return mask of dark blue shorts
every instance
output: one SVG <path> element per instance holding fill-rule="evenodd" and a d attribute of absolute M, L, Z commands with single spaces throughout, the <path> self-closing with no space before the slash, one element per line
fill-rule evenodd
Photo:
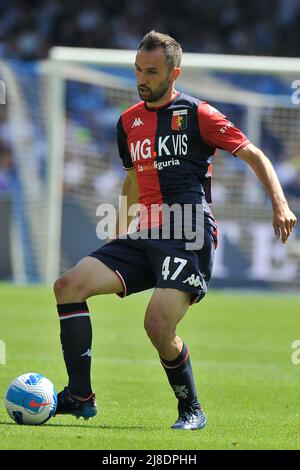
<path fill-rule="evenodd" d="M 101 261 L 116 273 L 123 286 L 123 294 L 117 294 L 123 297 L 152 288 L 172 288 L 191 293 L 191 304 L 198 302 L 204 297 L 207 291 L 212 272 L 213 260 L 216 243 L 216 225 L 207 223 L 204 230 L 204 244 L 200 250 L 186 250 L 186 241 L 173 239 L 169 240 L 163 239 L 132 239 L 127 236 L 121 237 L 103 246 L 89 255 Z"/>

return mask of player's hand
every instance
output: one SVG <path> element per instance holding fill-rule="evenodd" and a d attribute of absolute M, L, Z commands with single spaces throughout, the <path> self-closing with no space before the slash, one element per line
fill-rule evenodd
<path fill-rule="evenodd" d="M 281 238 L 282 243 L 286 243 L 295 226 L 297 222 L 297 219 L 295 215 L 289 208 L 286 204 L 283 206 L 273 210 L 273 226 L 275 235 L 277 239 Z"/>

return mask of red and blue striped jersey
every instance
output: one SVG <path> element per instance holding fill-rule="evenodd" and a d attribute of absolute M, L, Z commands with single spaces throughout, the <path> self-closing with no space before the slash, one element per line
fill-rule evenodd
<path fill-rule="evenodd" d="M 178 92 L 174 98 L 163 106 L 158 108 L 149 108 L 143 100 L 123 112 L 117 124 L 117 136 L 119 152 L 125 170 L 134 168 L 137 178 L 139 190 L 139 203 L 149 211 L 152 204 L 201 203 L 204 195 L 207 203 L 211 203 L 211 167 L 217 147 L 233 154 L 247 145 L 249 141 L 243 133 L 219 111 L 205 102 L 183 93 Z M 140 226 L 142 226 L 143 215 L 141 211 L 140 218 Z M 157 221 L 151 220 L 151 226 L 157 225 Z"/>

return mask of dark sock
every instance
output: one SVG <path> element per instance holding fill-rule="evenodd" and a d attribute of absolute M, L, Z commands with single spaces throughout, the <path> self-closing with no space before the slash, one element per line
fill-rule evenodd
<path fill-rule="evenodd" d="M 69 378 L 68 388 L 72 394 L 82 397 L 89 397 L 92 393 L 90 376 L 91 366 L 91 358 L 92 330 L 88 307 L 86 302 L 74 303 L 57 305 L 57 310 L 59 315 L 61 331 L 60 335 L 64 358 Z"/>
<path fill-rule="evenodd" d="M 195 408 L 200 406 L 198 401 L 189 354 L 189 350 L 184 343 L 182 350 L 178 357 L 175 360 L 171 361 L 166 360 L 160 357 L 161 362 L 167 375 L 170 384 L 178 401 L 178 410 L 184 410 L 192 407 Z"/>

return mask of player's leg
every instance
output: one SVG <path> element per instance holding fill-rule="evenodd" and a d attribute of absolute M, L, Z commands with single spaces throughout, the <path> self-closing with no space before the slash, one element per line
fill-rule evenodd
<path fill-rule="evenodd" d="M 57 300 L 61 326 L 61 334 L 63 350 L 69 378 L 69 386 L 58 395 L 58 412 L 88 417 L 95 413 L 94 398 L 91 391 L 90 376 L 92 331 L 86 299 L 94 295 L 116 293 L 121 297 L 153 287 L 155 283 L 155 278 L 145 255 L 140 241 L 120 237 L 98 249 L 82 260 L 72 269 L 55 282 L 54 290 Z M 81 398 L 85 398 L 84 405 Z"/>
<path fill-rule="evenodd" d="M 189 306 L 191 297 L 190 293 L 175 289 L 165 288 L 156 288 L 147 309 L 144 323 L 146 331 L 152 343 L 157 350 L 163 367 L 165 371 L 170 384 L 178 401 L 179 418 L 173 426 L 173 428 L 182 429 L 199 429 L 205 426 L 206 419 L 202 409 L 198 401 L 188 348 L 176 333 L 176 326 L 183 317 Z"/>
<path fill-rule="evenodd" d="M 213 262 L 215 237 L 215 226 L 207 220 L 204 229 L 204 242 L 202 248 L 196 251 L 187 250 L 184 240 L 152 240 L 148 241 L 149 258 L 152 268 L 156 273 L 156 289 L 147 310 L 145 321 L 145 327 L 150 338 L 159 353 L 161 361 L 170 383 L 178 400 L 179 418 L 172 428 L 181 429 L 198 429 L 203 427 L 207 421 L 198 401 L 196 391 L 188 348 L 176 334 L 176 326 L 184 315 L 189 305 L 199 301 L 205 296 L 211 275 Z"/>
<path fill-rule="evenodd" d="M 182 340 L 176 334 L 176 326 L 182 318 L 190 305 L 190 294 L 176 289 L 164 288 L 156 288 L 149 303 L 147 308 L 144 322 L 144 326 L 148 336 L 160 355 L 162 357 L 168 361 L 172 361 L 178 356 L 182 349 Z"/>
<path fill-rule="evenodd" d="M 90 374 L 91 368 L 92 328 L 86 299 L 96 294 L 117 293 L 123 290 L 122 284 L 113 271 L 100 261 L 92 257 L 85 257 L 74 267 L 59 278 L 54 285 L 54 289 L 60 321 L 60 335 L 64 358 L 69 379 L 68 386 L 59 394 L 58 407 L 57 413 L 69 413 L 79 416 L 90 417 L 96 414 L 96 405 L 92 390 Z"/>

